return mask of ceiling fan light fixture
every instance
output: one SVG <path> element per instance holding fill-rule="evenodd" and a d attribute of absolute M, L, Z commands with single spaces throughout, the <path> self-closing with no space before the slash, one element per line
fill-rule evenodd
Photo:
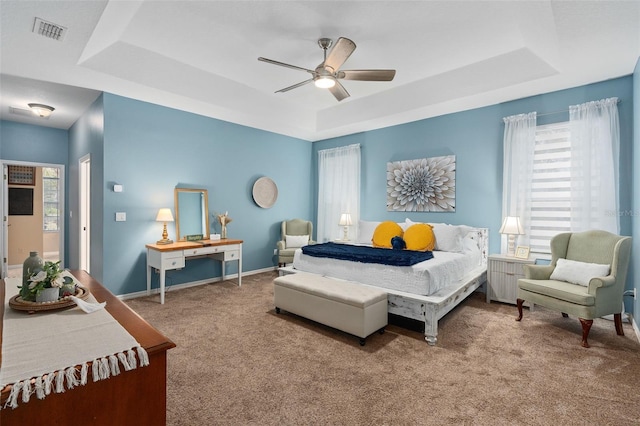
<path fill-rule="evenodd" d="M 45 118 L 50 116 L 51 114 L 55 109 L 55 108 L 48 105 L 35 103 L 29 103 L 28 105 L 32 112 L 40 117 Z"/>
<path fill-rule="evenodd" d="M 334 78 L 329 76 L 320 76 L 315 79 L 314 83 L 316 87 L 321 88 L 330 88 L 334 86 L 336 82 Z"/>

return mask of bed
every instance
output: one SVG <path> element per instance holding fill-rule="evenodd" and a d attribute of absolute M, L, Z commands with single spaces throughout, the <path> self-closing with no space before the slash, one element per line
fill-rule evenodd
<path fill-rule="evenodd" d="M 430 346 L 437 343 L 438 321 L 474 291 L 486 283 L 488 243 L 488 229 L 440 224 L 434 224 L 434 232 L 438 241 L 433 258 L 410 266 L 394 266 L 315 257 L 304 254 L 302 248 L 296 251 L 292 265 L 280 269 L 281 274 L 301 272 L 313 273 L 333 278 L 357 282 L 369 286 L 383 288 L 388 294 L 388 312 L 393 314 L 423 322 L 425 339 Z M 372 227 L 378 222 L 364 223 L 360 221 L 358 238 L 349 244 L 367 244 Z M 411 225 L 403 223 L 404 227 Z"/>

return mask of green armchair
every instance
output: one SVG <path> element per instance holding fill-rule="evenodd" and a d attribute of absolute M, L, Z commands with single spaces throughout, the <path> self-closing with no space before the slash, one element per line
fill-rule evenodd
<path fill-rule="evenodd" d="M 313 226 L 312 222 L 300 219 L 291 219 L 293 220 L 283 221 L 281 225 L 281 240 L 277 242 L 278 258 L 278 266 L 284 266 L 288 263 L 292 263 L 294 258 L 295 251 L 303 245 L 314 244 L 313 237 Z M 308 236 L 305 240 L 304 236 Z M 289 240 L 289 244 L 287 244 L 287 240 Z"/>
<path fill-rule="evenodd" d="M 607 315 L 613 314 L 617 335 L 624 335 L 621 318 L 623 293 L 626 280 L 631 248 L 631 237 L 624 237 L 598 230 L 574 233 L 562 233 L 553 237 L 551 241 L 552 260 L 549 265 L 524 265 L 525 278 L 519 279 L 517 294 L 518 321 L 522 320 L 523 312 L 522 308 L 525 301 L 561 312 L 563 316 L 573 315 L 579 318 L 582 326 L 582 347 L 589 347 L 587 338 L 594 319 Z M 585 271 L 594 268 L 593 264 L 608 265 L 609 273 L 604 276 L 582 277 L 582 285 L 570 281 L 581 281 L 570 276 L 572 270 L 564 267 L 571 262 L 558 261 L 564 259 L 583 263 L 573 264 L 575 275 L 585 275 Z M 562 280 L 557 278 L 564 275 Z"/>

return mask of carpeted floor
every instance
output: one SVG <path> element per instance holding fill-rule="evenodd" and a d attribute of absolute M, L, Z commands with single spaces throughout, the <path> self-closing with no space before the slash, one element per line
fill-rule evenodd
<path fill-rule="evenodd" d="M 625 425 L 640 424 L 640 346 L 629 323 L 624 324 L 625 337 L 617 336 L 612 321 L 595 320 L 590 335 L 590 350 L 580 347 L 580 321 L 541 308 L 525 313 L 522 323 L 515 322 L 516 307 L 502 303 L 485 303 L 483 294 L 474 294 L 440 321 L 437 347 L 427 346 L 420 331 L 389 324 L 386 333 L 372 335 L 363 348 L 355 337 L 287 313 L 275 314 L 272 281 L 278 274 L 270 272 L 244 277 L 240 288 L 232 281 L 167 292 L 165 305 L 159 305 L 159 295 L 126 301 L 128 305 L 178 345 L 169 351 L 167 425 L 440 425 L 445 424 L 486 425 Z"/>

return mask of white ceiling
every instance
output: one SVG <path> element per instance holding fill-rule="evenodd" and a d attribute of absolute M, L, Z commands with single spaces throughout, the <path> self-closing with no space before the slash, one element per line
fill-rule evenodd
<path fill-rule="evenodd" d="M 0 118 L 68 129 L 102 91 L 313 141 L 378 128 L 614 78 L 631 74 L 640 55 L 640 1 L 180 1 L 51 1 L 0 1 Z M 257 61 L 259 56 L 312 69 L 323 61 L 317 38 L 328 37 L 336 40 L 340 35 L 352 39 L 358 47 L 341 69 L 397 69 L 393 82 L 342 81 L 351 96 L 339 103 L 328 91 L 309 85 L 284 93 L 273 92 L 309 78 L 307 73 Z M 36 17 L 68 28 L 63 41 L 55 41 L 31 32 Z M 10 106 L 25 109 L 28 102 L 46 103 L 57 109 L 48 120 L 10 113 Z"/>

